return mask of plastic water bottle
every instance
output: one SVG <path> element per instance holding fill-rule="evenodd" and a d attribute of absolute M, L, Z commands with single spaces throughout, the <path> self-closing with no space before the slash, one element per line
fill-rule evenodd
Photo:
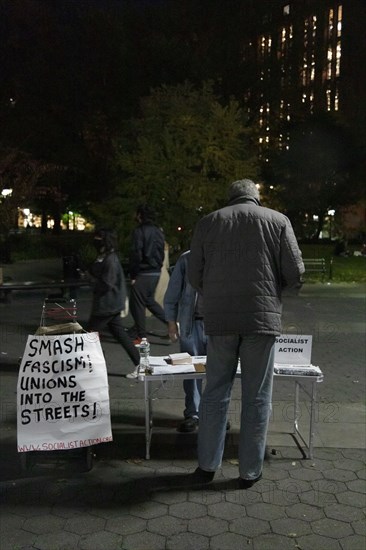
<path fill-rule="evenodd" d="M 149 366 L 150 347 L 150 343 L 148 342 L 147 338 L 142 338 L 139 348 L 140 354 L 140 374 L 143 374 L 148 370 Z"/>

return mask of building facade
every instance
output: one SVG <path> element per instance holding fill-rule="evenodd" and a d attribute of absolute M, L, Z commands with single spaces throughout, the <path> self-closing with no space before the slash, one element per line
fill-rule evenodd
<path fill-rule="evenodd" d="M 258 130 L 257 136 L 261 159 L 268 162 L 269 151 L 290 149 L 290 129 L 298 123 L 325 113 L 333 114 L 338 122 L 348 128 L 360 150 L 358 158 L 366 158 L 366 42 L 365 38 L 366 18 L 366 0 L 262 0 L 258 2 L 243 0 L 249 21 L 243 51 L 243 65 L 248 74 L 248 85 L 245 91 L 245 99 L 252 121 Z M 365 233 L 365 202 L 346 209 L 339 208 L 335 211 L 332 203 L 328 207 L 333 214 L 329 216 L 323 204 L 324 223 L 326 228 L 332 224 L 334 214 L 342 230 L 351 238 L 356 238 Z M 363 166 L 359 166 L 358 173 L 365 179 L 366 167 L 363 160 Z M 304 220 L 317 217 L 310 211 L 304 214 Z"/>
<path fill-rule="evenodd" d="M 264 0 L 248 4 L 248 15 L 251 19 L 250 36 L 243 47 L 244 66 L 249 67 L 254 77 L 246 92 L 247 104 L 259 128 L 258 142 L 263 146 L 288 147 L 285 129 L 287 122 L 321 112 L 335 112 L 364 136 L 366 124 L 365 77 L 365 61 L 366 51 L 365 42 L 366 2 L 362 0 Z"/>

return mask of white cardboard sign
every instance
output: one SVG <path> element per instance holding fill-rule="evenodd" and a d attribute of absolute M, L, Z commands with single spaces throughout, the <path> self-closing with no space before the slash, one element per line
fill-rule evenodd
<path fill-rule="evenodd" d="M 276 364 L 311 365 L 312 339 L 312 335 L 283 334 L 276 337 L 275 346 L 275 358 L 274 360 Z"/>
<path fill-rule="evenodd" d="M 64 450 L 79 448 L 112 441 L 108 381 L 105 361 L 98 333 L 83 333 L 54 336 L 29 336 L 20 366 L 17 389 L 17 422 L 18 452 Z"/>

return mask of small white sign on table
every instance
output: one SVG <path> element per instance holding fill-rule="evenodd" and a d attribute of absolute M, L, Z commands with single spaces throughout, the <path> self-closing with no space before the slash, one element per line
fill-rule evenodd
<path fill-rule="evenodd" d="M 275 363 L 282 365 L 303 365 L 301 366 L 311 365 L 312 339 L 311 335 L 283 334 L 276 337 L 275 346 Z"/>
<path fill-rule="evenodd" d="M 104 356 L 97 333 L 73 334 L 50 336 L 29 336 L 20 366 L 17 389 L 17 422 L 18 452 L 64 450 L 86 447 L 101 443 L 112 441 L 108 381 Z"/>

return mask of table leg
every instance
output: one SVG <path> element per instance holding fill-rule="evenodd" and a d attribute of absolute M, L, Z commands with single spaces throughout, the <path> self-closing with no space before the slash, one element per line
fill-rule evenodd
<path fill-rule="evenodd" d="M 313 381 L 312 388 L 311 396 L 310 417 L 309 442 L 309 458 L 312 459 L 313 457 L 313 446 L 314 430 L 315 410 L 314 406 L 316 402 L 316 382 L 314 383 Z"/>
<path fill-rule="evenodd" d="M 145 441 L 146 445 L 145 456 L 146 460 L 150 460 L 150 449 L 152 433 L 152 402 L 150 393 L 149 384 L 147 377 L 145 377 L 144 384 L 144 389 L 145 411 Z"/>
<path fill-rule="evenodd" d="M 297 381 L 294 382 L 295 385 L 294 400 L 294 431 L 293 433 L 295 434 L 299 432 L 299 385 Z"/>

